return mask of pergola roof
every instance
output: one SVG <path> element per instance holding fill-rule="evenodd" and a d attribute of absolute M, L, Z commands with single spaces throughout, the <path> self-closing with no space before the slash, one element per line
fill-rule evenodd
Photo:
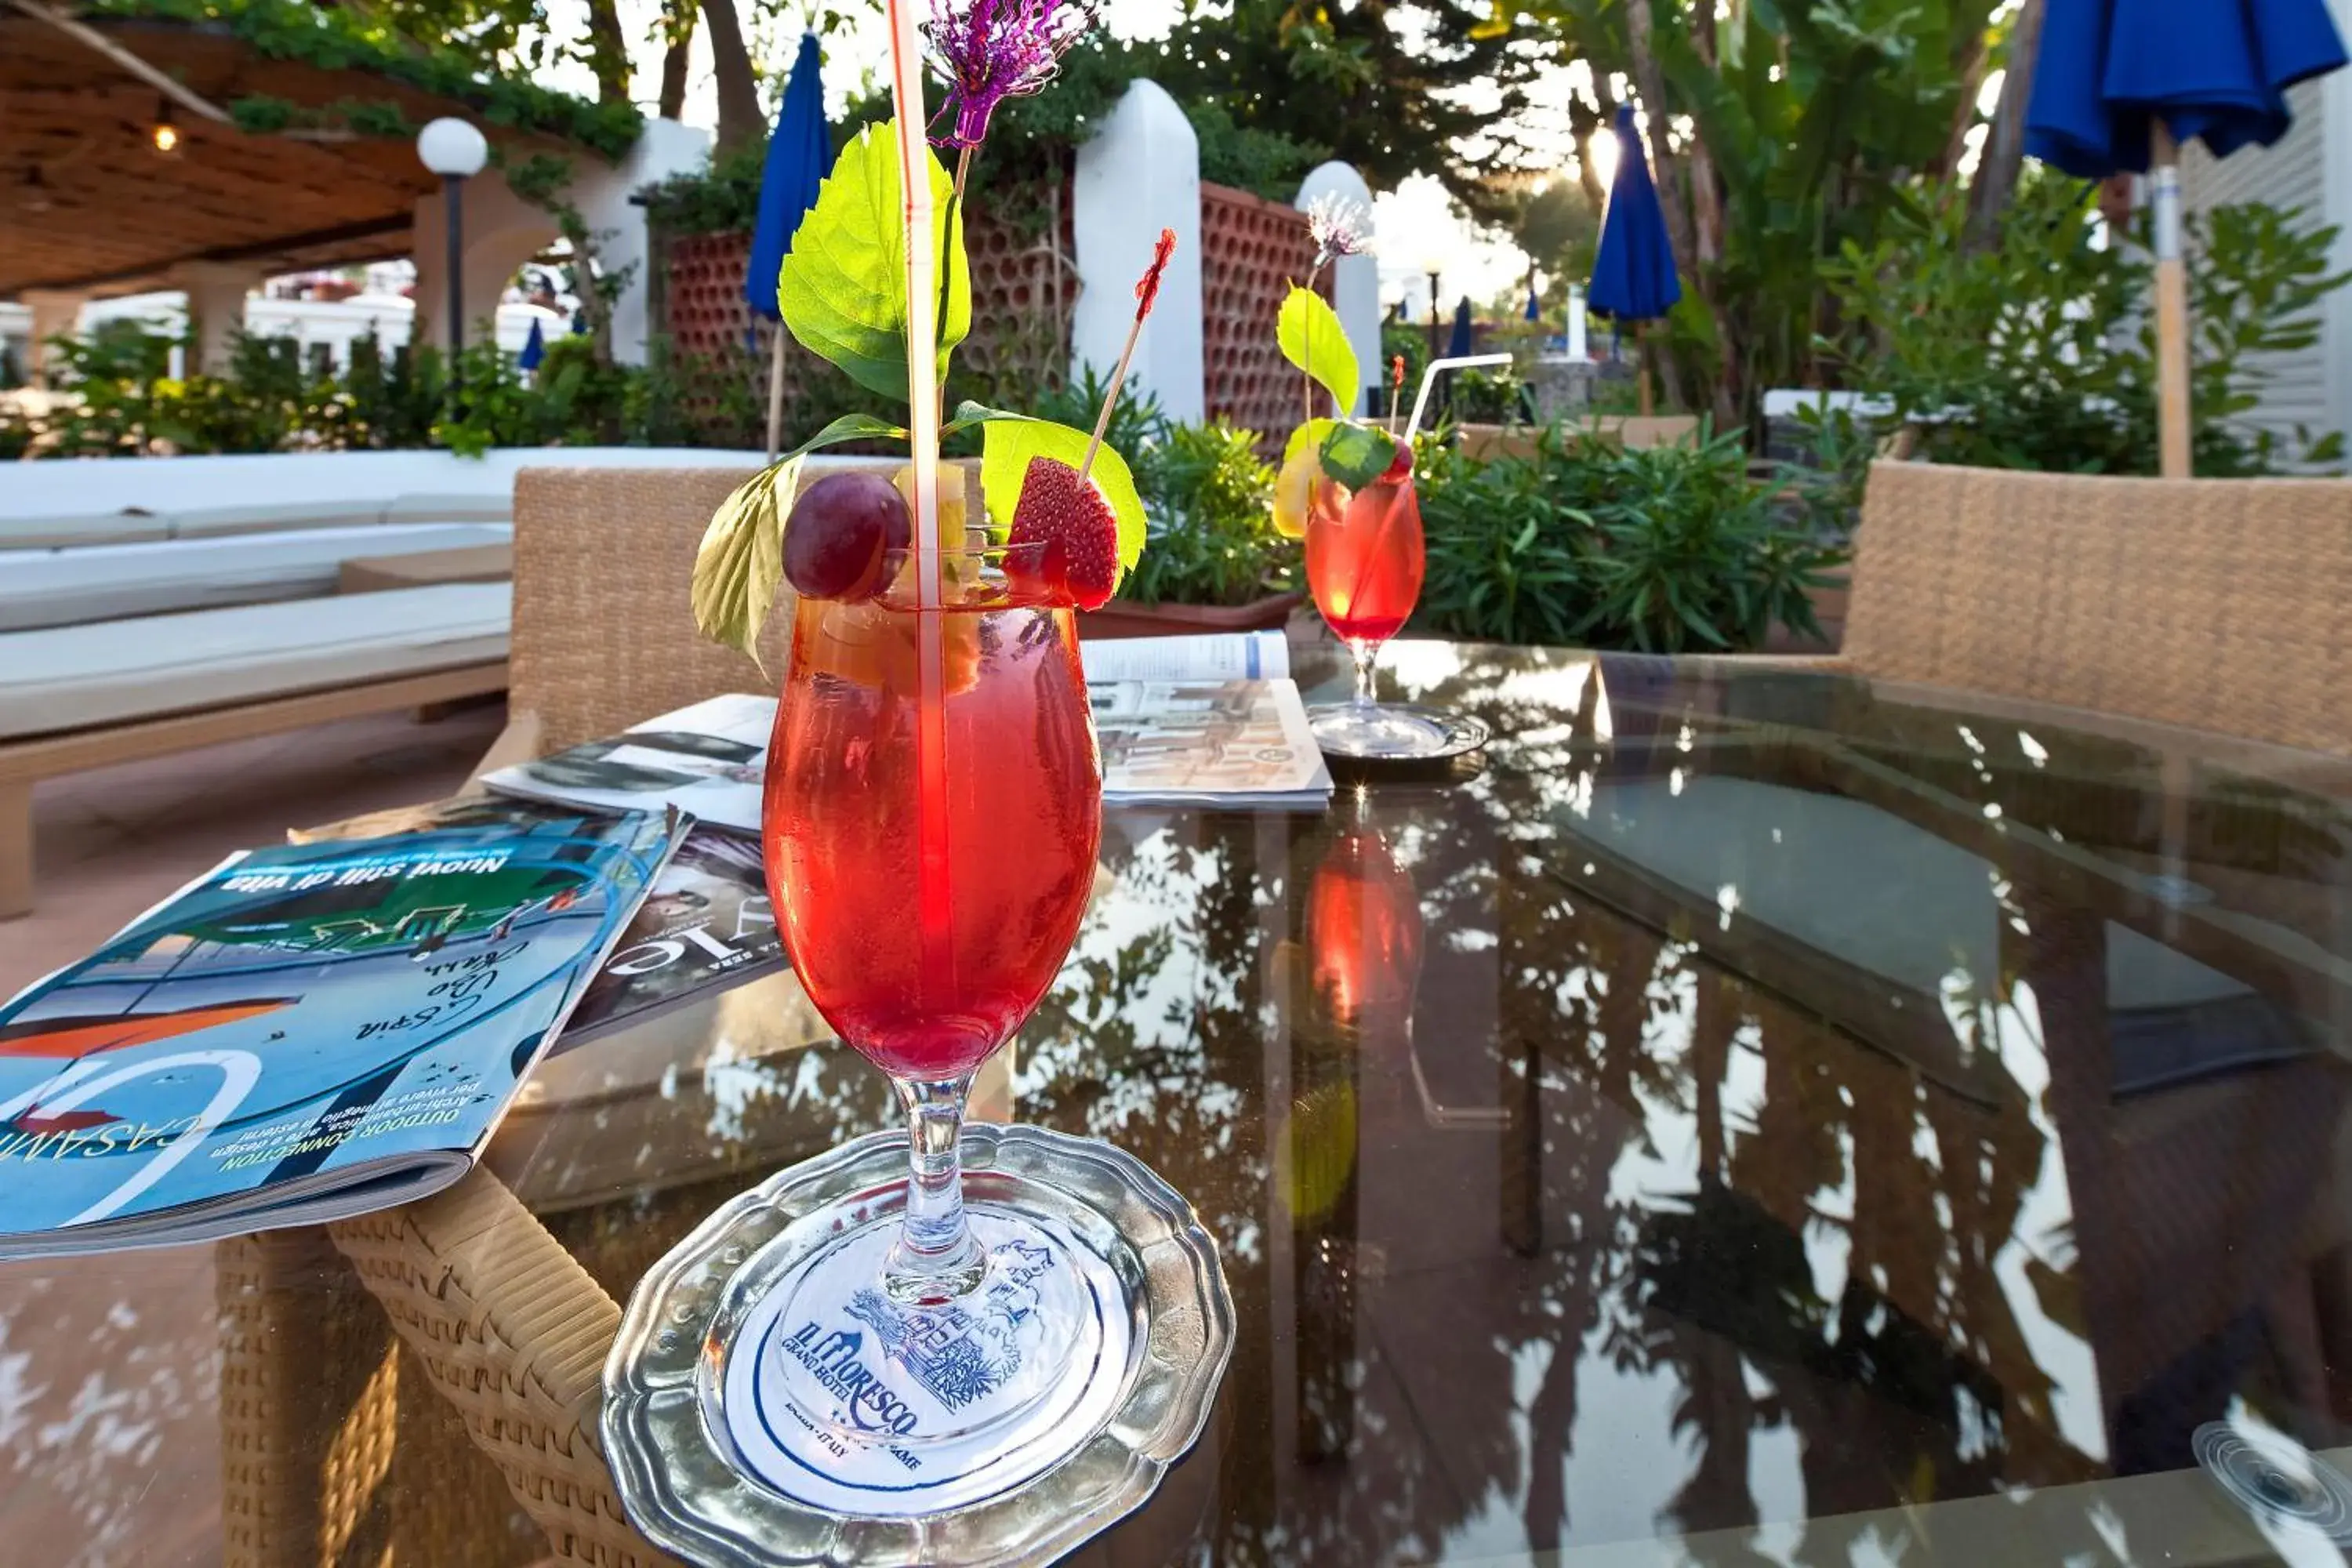
<path fill-rule="evenodd" d="M 201 260 L 252 262 L 271 272 L 346 264 L 409 253 L 415 202 L 438 187 L 406 138 L 360 135 L 327 141 L 247 132 L 176 108 L 173 119 L 184 140 L 176 155 L 157 153 L 149 138 L 162 96 L 117 62 L 45 21 L 0 5 L 0 299 L 46 286 L 115 293 L 163 285 L 173 264 Z M 362 68 L 333 68 L 265 56 L 224 26 L 163 21 L 86 19 L 94 29 L 217 106 L 258 95 L 316 110 L 351 100 L 397 106 L 411 125 L 447 113 L 483 121 L 476 107 Z M 570 149 L 551 135 L 483 125 L 487 135 L 517 151 Z"/>

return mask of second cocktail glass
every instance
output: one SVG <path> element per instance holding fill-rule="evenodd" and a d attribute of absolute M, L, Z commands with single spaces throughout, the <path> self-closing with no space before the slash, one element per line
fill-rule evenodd
<path fill-rule="evenodd" d="M 1418 710 L 1379 703 L 1374 693 L 1375 670 L 1381 649 L 1407 622 L 1417 602 L 1424 574 L 1425 545 L 1417 496 L 1410 471 L 1395 478 L 1385 477 L 1352 493 L 1331 479 L 1318 479 L 1311 492 L 1304 536 L 1307 579 L 1318 611 L 1352 653 L 1356 689 L 1350 702 L 1316 707 L 1309 715 L 1316 740 L 1326 752 L 1348 758 L 1409 759 L 1440 754 L 1447 748 L 1447 729 Z"/>

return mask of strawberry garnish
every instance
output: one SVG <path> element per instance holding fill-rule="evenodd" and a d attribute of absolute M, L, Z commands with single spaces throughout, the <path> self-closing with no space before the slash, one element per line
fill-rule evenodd
<path fill-rule="evenodd" d="M 1117 519 L 1100 489 L 1071 465 L 1041 455 L 1031 459 L 1014 512 L 1008 542 L 1013 548 L 1014 575 L 1034 576 L 1045 592 L 1064 594 L 1080 609 L 1096 610 L 1109 599 L 1118 576 Z"/>

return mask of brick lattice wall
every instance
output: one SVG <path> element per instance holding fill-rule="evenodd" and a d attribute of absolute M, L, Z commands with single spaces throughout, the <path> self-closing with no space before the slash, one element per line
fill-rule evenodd
<path fill-rule="evenodd" d="M 1306 277 L 1315 257 L 1302 212 L 1245 192 L 1204 182 L 1201 186 L 1203 287 L 1203 358 L 1206 407 L 1213 417 L 1220 415 L 1267 437 L 1262 446 L 1276 447 L 1303 416 L 1301 379 L 1297 370 L 1282 358 L 1276 339 L 1276 318 L 1288 288 Z M 1328 278 L 1318 289 L 1329 297 Z"/>
<path fill-rule="evenodd" d="M 999 401 L 1018 408 L 1033 405 L 1039 386 L 1058 381 L 1067 362 L 1070 318 L 1079 291 L 1067 189 L 1047 193 L 1043 212 L 1021 221 L 1003 221 L 976 211 L 965 226 L 973 288 L 973 331 L 956 354 L 958 370 L 980 376 Z M 663 314 L 673 353 L 701 363 L 704 374 L 744 375 L 765 405 L 765 358 L 753 364 L 745 345 L 752 318 L 740 292 L 751 237 L 746 233 L 677 236 L 667 242 Z M 797 344 L 786 342 L 787 428 L 801 425 L 800 390 L 814 362 Z M 691 400 L 700 411 L 717 407 L 716 392 Z M 1059 247 L 1048 242 L 1058 226 Z"/>

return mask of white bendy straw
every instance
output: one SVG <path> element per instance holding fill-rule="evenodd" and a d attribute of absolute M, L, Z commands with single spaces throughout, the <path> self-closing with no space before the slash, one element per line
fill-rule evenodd
<path fill-rule="evenodd" d="M 1513 356 L 1508 353 L 1490 354 L 1436 359 L 1426 367 L 1402 440 L 1410 446 L 1418 431 L 1436 377 L 1445 371 L 1512 363 Z"/>

